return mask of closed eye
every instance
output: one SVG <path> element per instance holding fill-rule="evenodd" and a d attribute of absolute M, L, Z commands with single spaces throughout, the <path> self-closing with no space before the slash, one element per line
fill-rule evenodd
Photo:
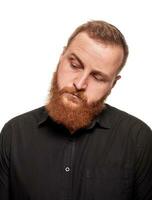
<path fill-rule="evenodd" d="M 70 65 L 71 67 L 76 69 L 80 69 L 83 68 L 79 65 L 75 63 L 72 63 L 71 61 Z"/>
<path fill-rule="evenodd" d="M 98 74 L 92 73 L 93 78 L 98 81 L 105 81 L 102 75 L 100 74 Z"/>
<path fill-rule="evenodd" d="M 83 68 L 79 62 L 80 61 L 77 61 L 75 57 L 71 56 L 72 57 L 69 57 L 70 66 L 74 69 L 79 69 Z"/>

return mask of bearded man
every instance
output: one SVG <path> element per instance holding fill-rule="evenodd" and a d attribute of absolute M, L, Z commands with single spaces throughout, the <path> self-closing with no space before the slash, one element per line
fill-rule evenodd
<path fill-rule="evenodd" d="M 121 77 L 119 74 L 126 62 L 128 55 L 128 47 L 125 39 L 121 32 L 114 26 L 104 21 L 90 21 L 80 26 L 74 31 L 69 40 L 60 57 L 56 71 L 54 74 L 48 100 L 45 106 L 34 110 L 16 117 L 5 124 L 0 136 L 0 199 L 5 200 L 96 200 L 152 200 L 152 134 L 151 130 L 145 123 L 133 116 L 125 112 L 106 104 L 105 100 L 117 82 Z"/>

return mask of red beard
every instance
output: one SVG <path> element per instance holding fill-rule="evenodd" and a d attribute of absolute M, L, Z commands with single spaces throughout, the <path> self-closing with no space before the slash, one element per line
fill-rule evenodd
<path fill-rule="evenodd" d="M 59 90 L 57 82 L 57 72 L 55 72 L 53 77 L 52 86 L 50 90 L 48 104 L 47 102 L 46 109 L 50 117 L 59 124 L 63 124 L 70 132 L 71 134 L 75 132 L 76 130 L 87 127 L 97 115 L 101 112 L 103 107 L 104 107 L 104 100 L 106 99 L 107 95 L 99 101 L 91 104 L 89 105 L 87 104 L 87 100 L 85 96 L 83 91 L 77 91 L 74 87 L 72 88 L 66 87 L 61 90 Z M 64 104 L 63 96 L 66 95 L 67 93 L 68 100 L 72 101 L 72 102 L 68 104 Z M 69 105 L 72 103 L 76 104 L 80 104 L 75 106 Z M 73 96 L 72 95 L 76 95 L 76 98 Z"/>

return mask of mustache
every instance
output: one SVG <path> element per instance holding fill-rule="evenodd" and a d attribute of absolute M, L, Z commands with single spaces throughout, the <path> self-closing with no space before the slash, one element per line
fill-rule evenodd
<path fill-rule="evenodd" d="M 65 93 L 68 93 L 76 96 L 82 100 L 83 102 L 87 102 L 87 99 L 85 95 L 84 96 L 84 91 L 77 91 L 76 88 L 72 87 L 65 87 L 59 91 L 60 96 L 61 95 Z"/>

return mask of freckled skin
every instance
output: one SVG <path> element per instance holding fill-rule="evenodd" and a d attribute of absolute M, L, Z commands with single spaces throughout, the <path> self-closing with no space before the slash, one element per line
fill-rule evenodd
<path fill-rule="evenodd" d="M 57 78 L 59 89 L 66 87 L 74 87 L 78 90 L 83 90 L 85 95 L 87 99 L 87 103 L 89 104 L 97 101 L 103 97 L 107 94 L 109 94 L 111 90 L 114 86 L 117 81 L 121 77 L 117 73 L 118 70 L 123 58 L 123 50 L 121 47 L 107 44 L 103 44 L 96 41 L 89 37 L 86 33 L 82 32 L 77 35 L 71 43 L 69 47 L 65 49 L 60 58 L 57 73 Z M 100 72 L 105 75 L 102 76 Z"/>

